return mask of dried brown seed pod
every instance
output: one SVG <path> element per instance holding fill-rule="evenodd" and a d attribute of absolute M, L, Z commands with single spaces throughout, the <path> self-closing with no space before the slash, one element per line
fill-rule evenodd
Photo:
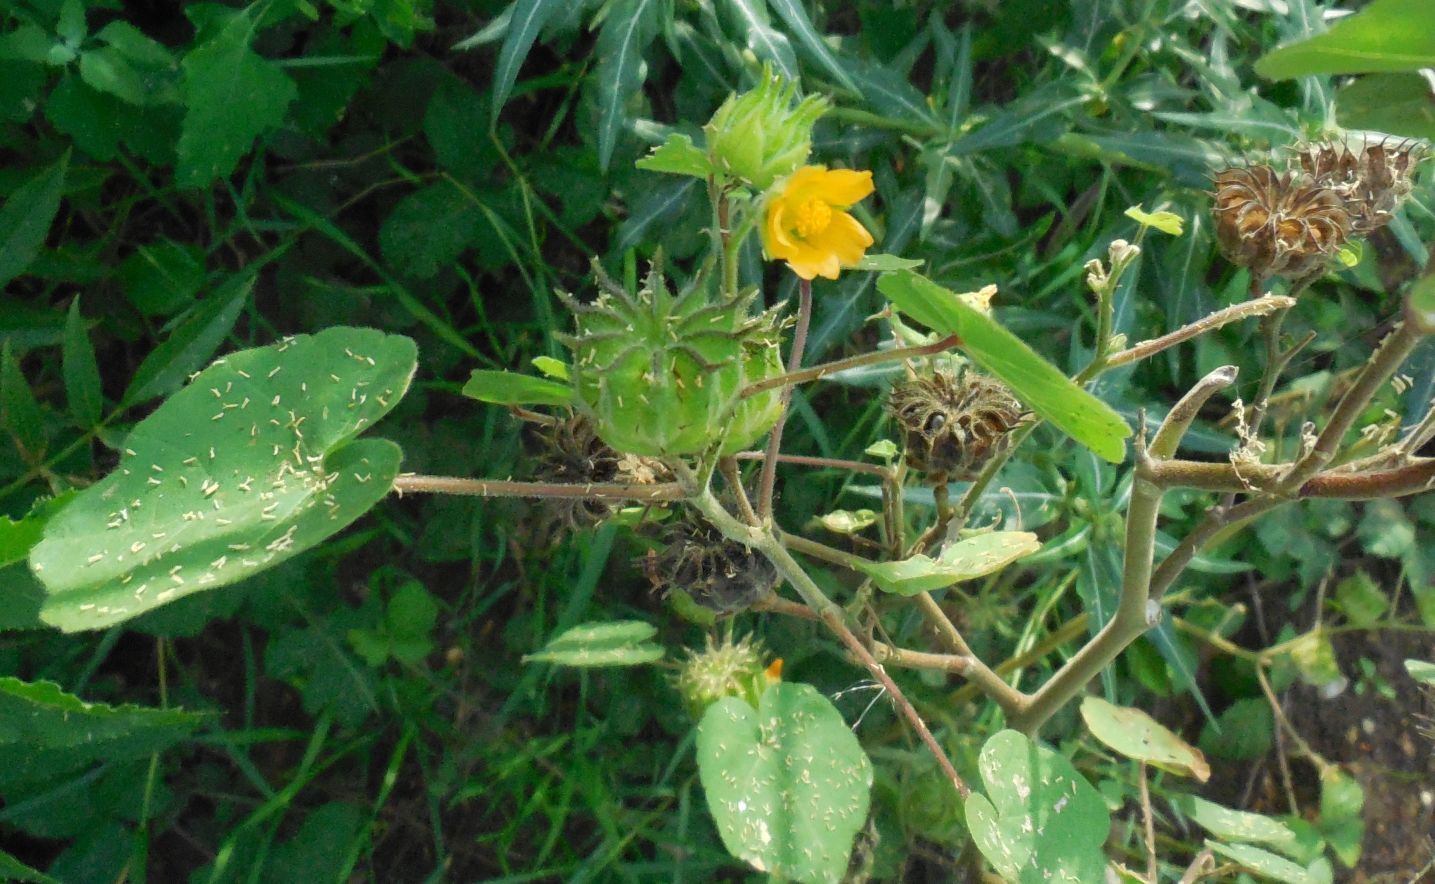
<path fill-rule="evenodd" d="M 1264 276 L 1302 277 L 1319 268 L 1351 235 L 1351 220 L 1343 200 L 1335 191 L 1312 181 L 1307 175 L 1293 172 L 1279 174 L 1266 165 L 1228 169 L 1216 174 L 1214 212 L 1218 242 L 1227 259 Z"/>
<path fill-rule="evenodd" d="M 670 478 L 661 464 L 651 459 L 618 453 L 599 438 L 591 421 L 584 415 L 572 415 L 541 427 L 534 435 L 538 465 L 536 473 L 540 480 L 568 484 L 622 483 L 649 484 Z M 612 515 L 617 509 L 612 501 L 588 498 L 552 500 L 549 507 L 568 528 L 575 530 L 590 528 Z"/>
<path fill-rule="evenodd" d="M 1340 197 L 1351 220 L 1351 230 L 1354 235 L 1365 236 L 1389 223 L 1394 211 L 1414 187 L 1411 178 L 1415 167 L 1425 156 L 1424 147 L 1406 141 L 1395 145 L 1383 140 L 1355 150 L 1340 142 L 1329 141 L 1301 146 L 1295 152 L 1296 161 L 1314 183 L 1332 190 Z"/>
<path fill-rule="evenodd" d="M 889 401 L 889 409 L 898 423 L 903 438 L 907 465 L 926 474 L 932 483 L 973 478 L 990 459 L 1005 448 L 1011 432 L 1030 416 L 1003 383 L 970 370 L 955 372 L 940 371 L 902 383 L 893 388 Z"/>
<path fill-rule="evenodd" d="M 665 592 L 680 589 L 688 593 L 697 604 L 723 614 L 734 613 L 745 609 L 769 595 L 778 584 L 779 578 L 775 567 L 757 551 L 722 536 L 715 528 L 692 516 L 678 521 L 666 531 L 667 546 L 646 564 L 646 570 L 657 587 Z"/>

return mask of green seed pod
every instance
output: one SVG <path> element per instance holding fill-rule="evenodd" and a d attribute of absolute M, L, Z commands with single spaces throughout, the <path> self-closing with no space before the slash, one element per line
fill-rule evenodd
<path fill-rule="evenodd" d="M 780 680 L 780 660 L 771 667 L 764 664 L 761 645 L 747 636 L 735 642 L 728 636 L 717 644 L 709 634 L 704 651 L 691 651 L 674 682 L 694 720 L 699 720 L 709 705 L 725 697 L 737 697 L 748 703 L 755 709 L 767 688 Z"/>
<path fill-rule="evenodd" d="M 809 96 L 793 106 L 797 84 L 784 82 L 765 68 L 760 84 L 748 92 L 730 95 L 704 128 L 711 157 L 729 174 L 748 183 L 757 190 L 767 190 L 775 180 L 790 174 L 805 162 L 810 152 L 813 125 L 827 109 L 827 101 L 819 96 Z"/>
<path fill-rule="evenodd" d="M 774 425 L 781 411 L 781 391 L 774 389 L 740 400 L 740 393 L 747 385 L 782 373 L 779 321 L 774 311 L 749 315 L 756 290 L 725 300 L 711 295 L 706 277 L 702 275 L 677 296 L 669 291 L 659 257 L 655 258 L 642 288 L 636 293 L 627 292 L 595 266 L 601 292 L 595 303 L 582 305 L 563 293 L 558 293 L 576 316 L 576 334 L 560 338 L 574 353 L 572 372 L 579 409 L 590 417 L 600 438 L 619 452 L 655 457 L 698 454 L 716 446 L 725 455 L 747 448 Z"/>
<path fill-rule="evenodd" d="M 908 466 L 927 474 L 930 481 L 937 484 L 951 480 L 972 479 L 990 459 L 1005 448 L 1011 431 L 1027 419 L 1028 414 L 1003 383 L 970 370 L 954 373 L 941 371 L 900 384 L 892 390 L 889 407 L 902 432 Z"/>

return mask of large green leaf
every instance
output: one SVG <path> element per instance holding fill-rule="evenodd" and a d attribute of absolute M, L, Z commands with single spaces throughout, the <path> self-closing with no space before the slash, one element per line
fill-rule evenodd
<path fill-rule="evenodd" d="M 0 210 L 0 288 L 24 271 L 34 259 L 42 246 L 58 210 L 63 192 L 69 153 L 12 192 Z"/>
<path fill-rule="evenodd" d="M 177 184 L 186 187 L 205 187 L 218 178 L 228 177 L 261 134 L 280 125 L 290 102 L 297 96 L 297 87 L 281 68 L 253 52 L 248 45 L 258 24 L 247 9 L 234 15 L 214 36 L 191 51 L 183 61 L 186 111 L 178 144 Z"/>
<path fill-rule="evenodd" d="M 974 843 L 1005 879 L 1023 884 L 1045 884 L 1050 881 L 1097 882 L 1104 880 L 1106 863 L 1101 847 L 1110 831 L 1110 815 L 1100 794 L 1077 772 L 1068 759 L 1013 730 L 1002 730 L 988 739 L 980 754 L 979 771 L 988 795 L 973 792 L 966 800 L 967 821 Z"/>
<path fill-rule="evenodd" d="M 1435 140 L 1435 103 L 1429 82 L 1418 73 L 1385 73 L 1364 76 L 1341 88 L 1336 94 L 1336 110 L 1338 122 L 1346 128 L 1383 132 L 1398 136 Z"/>
<path fill-rule="evenodd" d="M 1287 79 L 1306 75 L 1409 71 L 1435 66 L 1435 5 L 1426 0 L 1375 0 L 1357 14 L 1334 24 L 1328 32 L 1272 51 L 1255 63 L 1257 74 L 1272 79 Z"/>
<path fill-rule="evenodd" d="M 964 302 L 957 294 L 909 271 L 882 274 L 877 286 L 902 312 L 939 333 L 960 336 L 962 348 L 976 364 L 1011 387 L 1014 393 L 1040 416 L 1108 461 L 1121 462 L 1124 457 L 1124 440 L 1133 431 L 1112 408 L 1074 383 L 1053 365 L 1040 357 L 1022 340 L 982 312 Z"/>
<path fill-rule="evenodd" d="M 871 764 L 838 710 L 818 691 L 806 684 L 778 683 L 763 693 L 757 710 L 743 700 L 727 696 L 706 709 L 698 729 L 697 752 L 700 775 L 711 814 L 728 852 L 776 878 L 806 882 L 838 882 L 846 871 L 854 837 L 867 818 L 873 774 Z"/>
<path fill-rule="evenodd" d="M 48 682 L 26 682 L 16 678 L 0 676 L 0 784 L 43 778 L 79 768 L 97 760 L 114 761 L 143 757 L 163 750 L 182 740 L 204 722 L 204 716 L 175 709 L 158 709 L 88 703 Z"/>
<path fill-rule="evenodd" d="M 387 493 L 399 468 L 399 447 L 385 440 L 350 440 L 389 411 L 404 394 L 415 369 L 416 351 L 411 339 L 372 330 L 339 327 L 236 353 L 217 361 L 134 428 L 118 469 L 86 490 L 47 525 L 44 538 L 31 553 L 31 565 L 49 592 L 41 614 L 46 621 L 67 631 L 106 627 L 183 596 L 234 582 L 318 544 L 363 514 Z"/>

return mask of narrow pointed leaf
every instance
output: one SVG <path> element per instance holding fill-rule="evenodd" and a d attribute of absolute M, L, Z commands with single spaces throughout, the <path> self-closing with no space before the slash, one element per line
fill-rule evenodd
<path fill-rule="evenodd" d="M 99 420 L 102 408 L 101 378 L 95 353 L 80 311 L 80 298 L 72 300 L 67 319 L 62 354 L 62 370 L 68 405 L 72 417 L 79 426 L 86 428 L 94 426 Z"/>
<path fill-rule="evenodd" d="M 656 627 L 641 621 L 618 621 L 573 627 L 551 640 L 539 651 L 522 657 L 523 662 L 543 662 L 574 667 L 594 667 L 639 665 L 654 662 L 663 656 L 663 648 L 649 641 L 657 632 Z"/>
<path fill-rule="evenodd" d="M 0 210 L 0 288 L 23 272 L 39 252 L 59 208 L 63 193 L 68 157 L 68 153 L 57 162 L 42 171 L 12 192 Z"/>
<path fill-rule="evenodd" d="M 1124 459 L 1124 440 L 1133 431 L 1111 407 L 1081 388 L 996 321 L 962 301 L 957 294 L 908 271 L 882 274 L 877 286 L 902 312 L 941 334 L 957 334 L 961 339 L 961 347 L 980 367 L 1004 381 L 1018 397 L 1043 418 L 1109 462 L 1117 463 Z"/>
<path fill-rule="evenodd" d="M 561 406 L 571 404 L 573 396 L 571 385 L 542 378 L 505 371 L 483 370 L 474 370 L 469 380 L 463 387 L 463 395 L 487 403 L 507 406 L 518 405 L 542 405 Z"/>
<path fill-rule="evenodd" d="M 187 318 L 141 363 L 122 398 L 124 405 L 135 405 L 155 397 L 165 395 L 178 388 L 192 372 L 200 368 L 217 350 L 231 330 L 253 287 L 254 277 L 249 273 L 231 278 L 202 302 L 195 305 Z"/>
<path fill-rule="evenodd" d="M 514 86 L 520 69 L 539 33 L 554 14 L 565 6 L 566 0 L 516 0 L 505 14 L 509 17 L 506 35 L 493 76 L 492 120 L 496 121 Z"/>

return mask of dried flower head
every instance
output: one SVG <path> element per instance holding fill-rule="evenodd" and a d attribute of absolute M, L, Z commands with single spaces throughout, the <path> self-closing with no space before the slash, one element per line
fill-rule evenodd
<path fill-rule="evenodd" d="M 698 605 L 725 614 L 741 611 L 767 596 L 778 584 L 778 575 L 774 566 L 761 554 L 742 544 L 725 538 L 715 529 L 693 516 L 676 522 L 667 532 L 668 545 L 651 564 L 650 576 L 658 587 L 667 592 L 677 589 L 684 590 Z"/>
<path fill-rule="evenodd" d="M 940 371 L 899 384 L 892 390 L 888 408 L 896 419 L 903 437 L 907 464 L 924 473 L 932 483 L 973 478 L 990 459 L 1005 448 L 1011 432 L 1028 418 L 1028 414 L 1003 383 L 968 369 L 955 373 Z"/>
<path fill-rule="evenodd" d="M 1351 235 L 1351 220 L 1344 202 L 1336 192 L 1297 172 L 1277 173 L 1267 165 L 1228 169 L 1216 174 L 1214 211 L 1217 237 L 1223 253 L 1229 260 L 1262 276 L 1281 275 L 1300 278 L 1319 268 Z"/>
<path fill-rule="evenodd" d="M 1424 156 L 1423 148 L 1406 141 L 1393 146 L 1383 140 L 1373 144 L 1364 144 L 1356 151 L 1344 143 L 1331 141 L 1305 145 L 1297 149 L 1295 157 L 1300 167 L 1313 182 L 1334 191 L 1341 199 L 1350 218 L 1352 233 L 1363 237 L 1388 223 L 1396 209 L 1413 188 L 1411 177 L 1415 167 Z"/>
<path fill-rule="evenodd" d="M 573 415 L 544 426 L 533 435 L 538 476 L 541 480 L 569 484 L 619 483 L 649 484 L 670 479 L 668 472 L 658 461 L 641 456 L 620 454 L 599 438 L 590 419 L 582 415 Z M 547 504 L 561 522 L 571 530 L 583 530 L 596 525 L 616 512 L 613 502 L 594 498 L 554 499 Z"/>

